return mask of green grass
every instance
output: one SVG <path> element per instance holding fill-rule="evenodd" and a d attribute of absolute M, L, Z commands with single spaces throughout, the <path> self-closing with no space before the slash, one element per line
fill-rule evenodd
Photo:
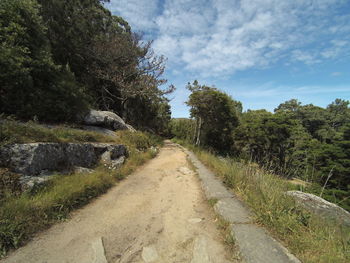
<path fill-rule="evenodd" d="M 69 216 L 69 212 L 84 205 L 94 198 L 104 193 L 112 186 L 131 173 L 138 167 L 158 154 L 155 147 L 162 145 L 162 139 L 154 135 L 138 132 L 133 133 L 128 131 L 123 131 L 117 132 L 117 139 L 97 134 L 93 132 L 81 132 L 64 127 L 52 129 L 48 129 L 36 124 L 27 123 L 23 124 L 14 122 L 5 125 L 5 136 L 2 137 L 2 143 L 19 143 L 40 141 L 73 142 L 86 141 L 109 142 L 125 144 L 128 147 L 129 155 L 125 163 L 120 169 L 111 171 L 102 166 L 98 167 L 93 173 L 77 173 L 66 175 L 56 175 L 41 187 L 35 187 L 30 191 L 25 192 L 21 194 L 6 194 L 0 203 L 0 257 L 6 255 L 9 249 L 17 248 L 26 242 L 37 232 L 45 229 L 54 223 L 65 219 Z M 3 183 L 5 185 L 9 179 L 6 177 Z M 8 174 L 6 171 L 2 174 Z"/>
<path fill-rule="evenodd" d="M 221 160 L 216 156 L 210 153 L 194 147 L 190 145 L 185 145 L 193 150 L 201 161 L 208 167 L 214 171 L 216 175 L 221 177 L 226 184 L 243 200 L 251 207 L 255 214 L 256 222 L 268 228 L 273 235 L 284 243 L 290 250 L 294 254 L 303 262 L 330 262 L 334 263 L 341 262 L 350 262 L 350 230 L 319 218 L 303 210 L 295 204 L 294 200 L 283 194 L 294 187 L 283 179 L 273 174 L 270 174 L 261 169 L 256 165 L 249 163 L 239 163 L 231 159 L 226 158 L 225 161 Z"/>
<path fill-rule="evenodd" d="M 20 143 L 47 142 L 113 142 L 116 140 L 112 137 L 97 133 L 70 128 L 63 125 L 54 127 L 55 128 L 49 128 L 39 124 L 32 122 L 23 123 L 12 120 L 3 120 L 0 124 L 0 147 L 7 144 Z"/>

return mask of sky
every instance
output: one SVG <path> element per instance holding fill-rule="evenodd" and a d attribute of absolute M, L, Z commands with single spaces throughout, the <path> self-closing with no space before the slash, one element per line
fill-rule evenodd
<path fill-rule="evenodd" d="M 214 86 L 242 102 L 244 110 L 266 109 L 272 111 L 281 103 L 294 98 L 304 103 L 325 107 L 337 98 L 350 100 L 350 0 L 111 0 L 106 6 L 116 15 L 121 16 L 128 21 L 134 32 L 143 33 L 145 40 L 153 40 L 153 48 L 156 54 L 163 55 L 167 58 L 165 77 L 169 84 L 174 84 L 177 90 L 169 96 L 173 117 L 189 117 L 189 110 L 185 103 L 190 92 L 185 88 L 187 83 L 198 80 L 201 85 Z"/>

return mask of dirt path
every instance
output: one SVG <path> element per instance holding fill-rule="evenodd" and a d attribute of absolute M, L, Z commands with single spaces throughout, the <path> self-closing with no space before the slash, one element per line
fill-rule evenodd
<path fill-rule="evenodd" d="M 223 239 L 215 221 L 215 216 L 204 197 L 198 178 L 190 168 L 184 152 L 173 144 L 168 143 L 161 150 L 158 156 L 122 182 L 88 206 L 75 212 L 70 220 L 54 226 L 46 232 L 42 233 L 26 246 L 18 250 L 2 262 L 34 262 L 39 263 L 48 262 L 72 262 L 76 263 L 103 262 L 99 255 L 101 248 L 101 237 L 108 263 L 136 262 L 183 263 L 228 263 L 229 253 L 223 243 Z"/>

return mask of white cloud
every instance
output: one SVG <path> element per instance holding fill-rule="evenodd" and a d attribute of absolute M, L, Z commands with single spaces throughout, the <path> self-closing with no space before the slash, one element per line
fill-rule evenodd
<path fill-rule="evenodd" d="M 139 30 L 143 31 L 147 31 L 156 29 L 156 24 L 155 20 L 161 10 L 161 1 L 157 0 L 151 0 L 153 1 L 145 0 L 111 0 L 110 3 L 106 3 L 105 6 L 111 10 L 115 14 L 121 16 L 129 22 L 133 28 Z"/>
<path fill-rule="evenodd" d="M 350 39 L 349 15 L 342 15 L 337 8 L 347 1 L 341 0 L 198 0 L 166 0 L 162 1 L 130 0 L 112 0 L 112 10 L 126 18 L 134 28 L 148 32 L 151 31 L 155 40 L 154 47 L 158 54 L 163 54 L 169 58 L 169 66 L 173 68 L 181 67 L 195 74 L 199 74 L 206 77 L 230 75 L 236 71 L 257 67 L 265 67 L 283 60 L 285 64 L 299 62 L 311 65 L 329 59 L 335 59 L 350 55 L 349 43 Z"/>
<path fill-rule="evenodd" d="M 342 72 L 333 72 L 332 71 L 331 76 L 336 77 L 343 75 L 342 74 Z"/>
<path fill-rule="evenodd" d="M 268 83 L 265 85 L 254 87 L 242 87 L 238 88 L 235 95 L 239 97 L 246 98 L 261 98 L 266 97 L 270 98 L 291 97 L 289 98 L 298 97 L 304 95 L 314 95 L 325 94 L 344 93 L 350 93 L 350 86 L 343 85 L 333 86 L 311 86 L 313 85 L 307 86 L 277 86 L 273 83 Z"/>

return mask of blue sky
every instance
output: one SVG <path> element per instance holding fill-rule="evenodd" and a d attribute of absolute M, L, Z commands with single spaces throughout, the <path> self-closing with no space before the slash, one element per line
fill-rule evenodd
<path fill-rule="evenodd" d="M 214 85 L 243 103 L 244 109 L 266 109 L 271 111 L 284 101 L 294 98 L 298 99 L 304 104 L 310 103 L 324 107 L 337 98 L 350 100 L 350 0 L 112 0 L 107 6 L 116 15 L 121 16 L 129 22 L 135 32 L 143 32 L 146 39 L 152 39 L 155 52 L 168 58 L 165 76 L 178 89 L 170 97 L 173 117 L 188 117 L 188 109 L 184 103 L 187 99 L 189 94 L 185 87 L 187 83 L 197 79 L 201 84 Z"/>

